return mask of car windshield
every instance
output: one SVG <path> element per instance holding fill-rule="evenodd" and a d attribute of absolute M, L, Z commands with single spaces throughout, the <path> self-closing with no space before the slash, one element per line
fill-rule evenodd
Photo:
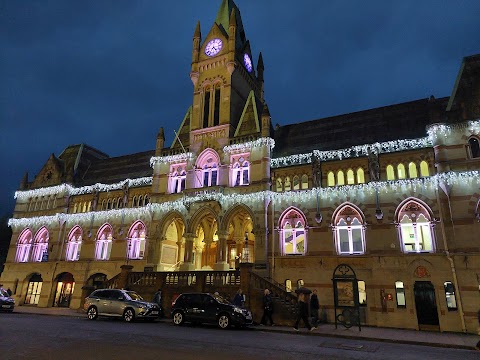
<path fill-rule="evenodd" d="M 226 304 L 230 304 L 230 302 L 226 299 L 219 295 L 212 295 L 219 303 Z"/>
<path fill-rule="evenodd" d="M 4 297 L 8 297 L 9 296 L 6 290 L 2 288 L 0 288 L 0 296 Z"/>
<path fill-rule="evenodd" d="M 129 292 L 126 292 L 128 298 L 129 296 L 130 300 L 141 301 L 143 301 L 143 299 L 138 293 L 131 291 L 127 291 Z"/>

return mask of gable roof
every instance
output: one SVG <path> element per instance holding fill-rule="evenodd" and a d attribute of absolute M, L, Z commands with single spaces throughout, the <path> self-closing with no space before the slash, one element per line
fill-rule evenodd
<path fill-rule="evenodd" d="M 311 152 L 315 149 L 320 150 L 336 150 L 358 145 L 402 139 L 409 139 L 426 137 L 426 125 L 438 121 L 436 117 L 438 113 L 444 114 L 448 98 L 434 99 L 433 97 L 429 99 L 424 99 L 341 115 L 310 121 L 282 126 L 276 128 L 274 134 L 275 145 L 274 152 L 275 157 Z"/>

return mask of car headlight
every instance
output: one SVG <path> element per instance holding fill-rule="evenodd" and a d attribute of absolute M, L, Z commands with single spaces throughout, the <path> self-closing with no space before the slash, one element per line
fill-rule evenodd
<path fill-rule="evenodd" d="M 147 305 L 139 304 L 138 306 L 139 308 L 144 310 L 149 308 L 148 307 Z"/>
<path fill-rule="evenodd" d="M 243 310 L 242 309 L 238 307 L 234 307 L 234 311 L 238 313 L 243 314 Z"/>

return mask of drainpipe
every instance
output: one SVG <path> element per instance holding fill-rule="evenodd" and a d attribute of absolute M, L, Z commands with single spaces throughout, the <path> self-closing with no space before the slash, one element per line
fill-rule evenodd
<path fill-rule="evenodd" d="M 275 236 L 274 215 L 274 206 L 275 204 L 274 197 L 270 195 L 270 200 L 272 205 L 271 222 L 271 229 L 267 230 L 271 233 L 272 237 L 272 264 L 270 273 L 270 278 L 274 280 L 275 264 Z M 268 258 L 268 245 L 267 245 L 267 260 Z M 267 234 L 267 239 L 268 239 L 268 235 Z"/>
<path fill-rule="evenodd" d="M 453 278 L 454 283 L 458 297 L 456 297 L 462 328 L 462 330 L 465 334 L 467 331 L 464 316 L 462 298 L 460 293 L 460 289 L 457 276 L 454 260 L 451 256 L 449 250 L 445 228 L 443 221 L 441 227 L 446 257 L 449 260 Z M 448 185 L 443 182 L 442 181 L 439 185 L 447 197 L 449 209 L 449 214 L 452 226 L 453 234 L 453 238 L 456 239 L 455 228 L 449 193 L 451 189 Z M 437 204 L 440 210 L 441 209 L 440 196 L 437 188 L 435 189 L 437 200 Z"/>

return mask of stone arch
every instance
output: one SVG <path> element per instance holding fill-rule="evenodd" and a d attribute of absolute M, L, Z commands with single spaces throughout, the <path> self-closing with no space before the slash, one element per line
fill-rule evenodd
<path fill-rule="evenodd" d="M 394 217 L 395 221 L 398 221 L 398 216 L 403 207 L 408 203 L 412 201 L 417 203 L 424 207 L 425 209 L 428 213 L 430 217 L 430 221 L 434 221 L 434 216 L 433 212 L 431 208 L 428 204 L 417 197 L 412 197 L 412 196 L 405 199 L 397 206 L 395 210 Z"/>
<path fill-rule="evenodd" d="M 366 220 L 366 218 L 364 212 L 356 205 L 348 201 L 337 206 L 332 215 L 332 224 L 334 223 L 336 218 L 341 211 L 346 207 L 348 206 L 352 208 L 357 212 L 359 213 L 362 219 L 362 223 L 365 224 Z"/>
<path fill-rule="evenodd" d="M 228 231 L 228 227 L 230 222 L 238 211 L 243 210 L 248 213 L 253 224 L 252 225 L 254 229 L 257 224 L 254 213 L 253 212 L 247 205 L 243 204 L 235 204 L 235 205 L 228 209 L 224 215 L 223 216 L 221 223 L 219 225 L 219 230 L 224 231 Z"/>
<path fill-rule="evenodd" d="M 205 215 L 211 214 L 214 218 L 216 220 L 217 226 L 221 223 L 218 213 L 217 215 L 214 210 L 207 206 L 203 206 L 194 213 L 191 217 L 186 227 L 188 233 L 195 233 L 196 230 L 201 221 Z"/>

